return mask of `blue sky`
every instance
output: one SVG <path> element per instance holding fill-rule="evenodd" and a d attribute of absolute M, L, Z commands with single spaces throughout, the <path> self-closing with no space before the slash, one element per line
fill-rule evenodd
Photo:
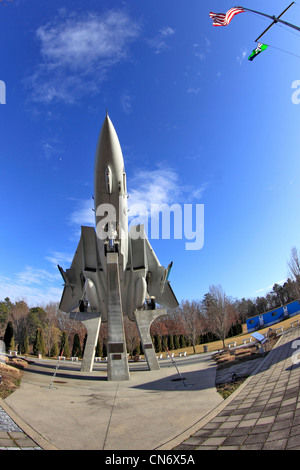
<path fill-rule="evenodd" d="M 262 296 L 276 282 L 282 282 L 287 276 L 287 262 L 292 246 L 299 247 L 300 145 L 300 105 L 292 102 L 293 82 L 300 79 L 300 33 L 275 25 L 262 39 L 270 47 L 250 63 L 247 58 L 256 45 L 254 41 L 270 21 L 253 13 L 240 13 L 225 27 L 213 27 L 209 12 L 225 12 L 236 4 L 228 1 L 136 0 L 123 1 L 103 0 L 16 0 L 0 8 L 0 79 L 6 84 L 6 104 L 0 106 L 1 167 L 0 298 L 26 299 L 31 306 L 60 300 L 62 281 L 56 267 L 57 263 L 68 269 L 78 242 L 80 226 L 93 224 L 93 173 L 96 142 L 107 109 L 121 141 L 128 181 L 129 201 L 151 204 L 163 200 L 168 204 L 204 204 L 204 247 L 199 250 L 185 250 L 187 240 L 150 240 L 162 265 L 174 262 L 170 280 L 178 299 L 201 299 L 212 284 L 220 284 L 228 295 L 238 298 Z M 278 15 L 290 2 L 280 0 L 245 0 L 244 7 Z M 285 20 L 300 26 L 300 5 L 295 4 L 284 16 Z"/>

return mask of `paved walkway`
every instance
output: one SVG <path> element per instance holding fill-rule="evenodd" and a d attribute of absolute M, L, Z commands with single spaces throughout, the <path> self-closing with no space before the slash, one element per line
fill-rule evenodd
<path fill-rule="evenodd" d="M 41 450 L 41 447 L 26 434 L 14 421 L 0 405 L 0 450 Z"/>
<path fill-rule="evenodd" d="M 206 415 L 202 414 L 199 421 L 183 433 L 163 445 L 156 447 L 157 450 L 228 450 L 247 449 L 251 450 L 300 449 L 300 329 L 296 328 L 284 334 L 273 350 L 259 365 L 255 371 L 229 398 L 222 402 Z M 20 412 L 17 416 L 4 401 L 0 399 L 0 450 L 24 450 L 55 449 L 44 437 L 20 418 Z"/>
<path fill-rule="evenodd" d="M 300 347 L 299 328 L 295 328 L 282 336 L 276 346 L 260 365 L 258 370 L 250 377 L 226 400 L 215 410 L 198 425 L 198 430 L 180 444 L 173 447 L 174 450 L 283 450 L 300 450 Z"/>
<path fill-rule="evenodd" d="M 167 359 L 162 360 L 160 370 L 148 372 L 146 363 L 130 363 L 131 376 L 129 381 L 107 381 L 106 364 L 96 364 L 94 372 L 81 374 L 79 364 L 67 361 L 62 363 L 56 375 L 53 388 L 49 387 L 55 369 L 56 361 L 46 360 L 37 360 L 26 368 L 22 380 L 21 387 L 4 400 L 3 405 L 7 407 L 7 411 L 21 429 L 43 448 L 47 445 L 62 450 L 153 450 L 175 437 L 177 433 L 190 428 L 196 420 L 203 417 L 223 401 L 215 389 L 216 366 L 209 353 L 184 357 L 176 359 L 177 366 L 185 380 L 181 381 L 175 368 L 171 361 Z M 24 423 L 30 426 L 29 432 L 24 427 Z M 131 433 L 133 420 L 135 432 Z M 19 423 L 18 418 L 22 418 L 23 424 Z"/>

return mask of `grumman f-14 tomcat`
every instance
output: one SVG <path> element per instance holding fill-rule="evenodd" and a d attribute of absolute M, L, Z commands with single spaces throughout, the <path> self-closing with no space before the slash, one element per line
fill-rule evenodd
<path fill-rule="evenodd" d="M 172 263 L 165 269 L 159 262 L 146 236 L 143 225 L 131 227 L 128 232 L 127 186 L 123 156 L 117 133 L 107 113 L 99 135 L 96 151 L 94 173 L 94 206 L 96 227 L 81 227 L 81 237 L 70 268 L 65 271 L 58 267 L 65 283 L 59 309 L 65 312 L 70 312 L 73 317 L 81 320 L 87 327 L 91 351 L 83 361 L 83 370 L 92 370 L 92 363 L 94 359 L 94 345 L 97 341 L 101 321 L 108 321 L 108 358 L 117 361 L 126 351 L 123 322 L 123 316 L 127 316 L 132 321 L 136 321 L 149 368 L 154 369 L 159 367 L 155 355 L 150 335 L 150 324 L 158 316 L 166 313 L 166 309 L 173 309 L 179 306 L 168 279 Z M 113 326 L 119 314 L 119 326 Z M 93 319 L 94 327 L 88 324 L 88 319 Z M 156 309 L 156 303 L 163 307 Z"/>

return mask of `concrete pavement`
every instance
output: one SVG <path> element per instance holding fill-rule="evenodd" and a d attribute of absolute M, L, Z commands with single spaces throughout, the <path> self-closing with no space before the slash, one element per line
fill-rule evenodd
<path fill-rule="evenodd" d="M 107 382 L 105 369 L 82 376 L 78 370 L 69 364 L 62 364 L 51 389 L 49 385 L 53 377 L 54 364 L 48 361 L 38 361 L 23 374 L 22 387 L 0 404 L 12 420 L 5 424 L 13 427 L 8 431 L 1 431 L 1 407 L 0 412 L 0 448 L 69 449 L 141 450 L 184 450 L 293 449 L 300 449 L 300 328 L 294 328 L 283 335 L 273 350 L 264 359 L 248 363 L 249 372 L 255 368 L 252 375 L 227 399 L 223 400 L 215 389 L 216 368 L 211 360 L 211 353 L 175 360 L 185 381 L 181 380 L 171 363 L 164 362 L 160 371 L 145 371 L 142 364 L 132 364 L 131 381 L 121 382 Z"/>
<path fill-rule="evenodd" d="M 8 414 L 14 413 L 15 421 L 18 425 L 17 417 L 22 418 L 22 422 L 27 424 L 27 434 L 42 448 L 53 448 L 65 450 L 152 450 L 173 439 L 223 401 L 215 388 L 215 379 L 216 369 L 209 353 L 196 356 L 176 359 L 176 363 L 184 380 L 181 380 L 170 359 L 161 360 L 161 369 L 157 371 L 148 371 L 145 363 L 131 363 L 131 380 L 122 382 L 107 381 L 105 366 L 99 366 L 99 370 L 82 375 L 79 371 L 79 364 L 62 362 L 59 368 L 52 388 L 48 386 L 52 381 L 56 361 L 37 361 L 25 370 L 21 387 L 4 401 Z M 34 438 L 30 430 L 34 431 Z"/>
<path fill-rule="evenodd" d="M 185 433 L 186 439 L 181 436 L 169 444 L 175 450 L 300 450 L 300 347 L 299 328 L 288 331 L 282 336 L 274 348 L 251 376 L 227 399 L 192 429 Z"/>

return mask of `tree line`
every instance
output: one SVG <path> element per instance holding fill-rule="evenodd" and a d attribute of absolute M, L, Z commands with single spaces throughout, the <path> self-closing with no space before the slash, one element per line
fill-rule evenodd
<path fill-rule="evenodd" d="M 152 323 L 150 332 L 156 352 L 168 351 L 192 346 L 195 351 L 195 345 L 217 340 L 222 340 L 224 347 L 226 338 L 242 333 L 242 326 L 248 318 L 265 312 L 300 298 L 300 255 L 297 249 L 293 248 L 288 263 L 289 277 L 283 285 L 275 284 L 270 292 L 254 299 L 234 299 L 226 294 L 220 285 L 211 285 L 202 300 L 183 300 L 178 308 L 157 319 Z M 0 304 L 0 337 L 4 342 L 7 349 L 18 350 L 21 354 L 38 353 L 52 357 L 60 355 L 82 357 L 84 351 L 86 336 L 86 330 L 81 322 L 69 319 L 69 315 L 59 310 L 57 302 L 51 302 L 43 307 L 37 306 L 30 309 L 25 300 L 19 300 L 14 303 L 7 297 Z M 143 353 L 136 325 L 125 316 L 124 325 L 128 352 L 132 357 Z M 107 323 L 102 323 L 96 349 L 96 356 L 107 357 Z"/>

